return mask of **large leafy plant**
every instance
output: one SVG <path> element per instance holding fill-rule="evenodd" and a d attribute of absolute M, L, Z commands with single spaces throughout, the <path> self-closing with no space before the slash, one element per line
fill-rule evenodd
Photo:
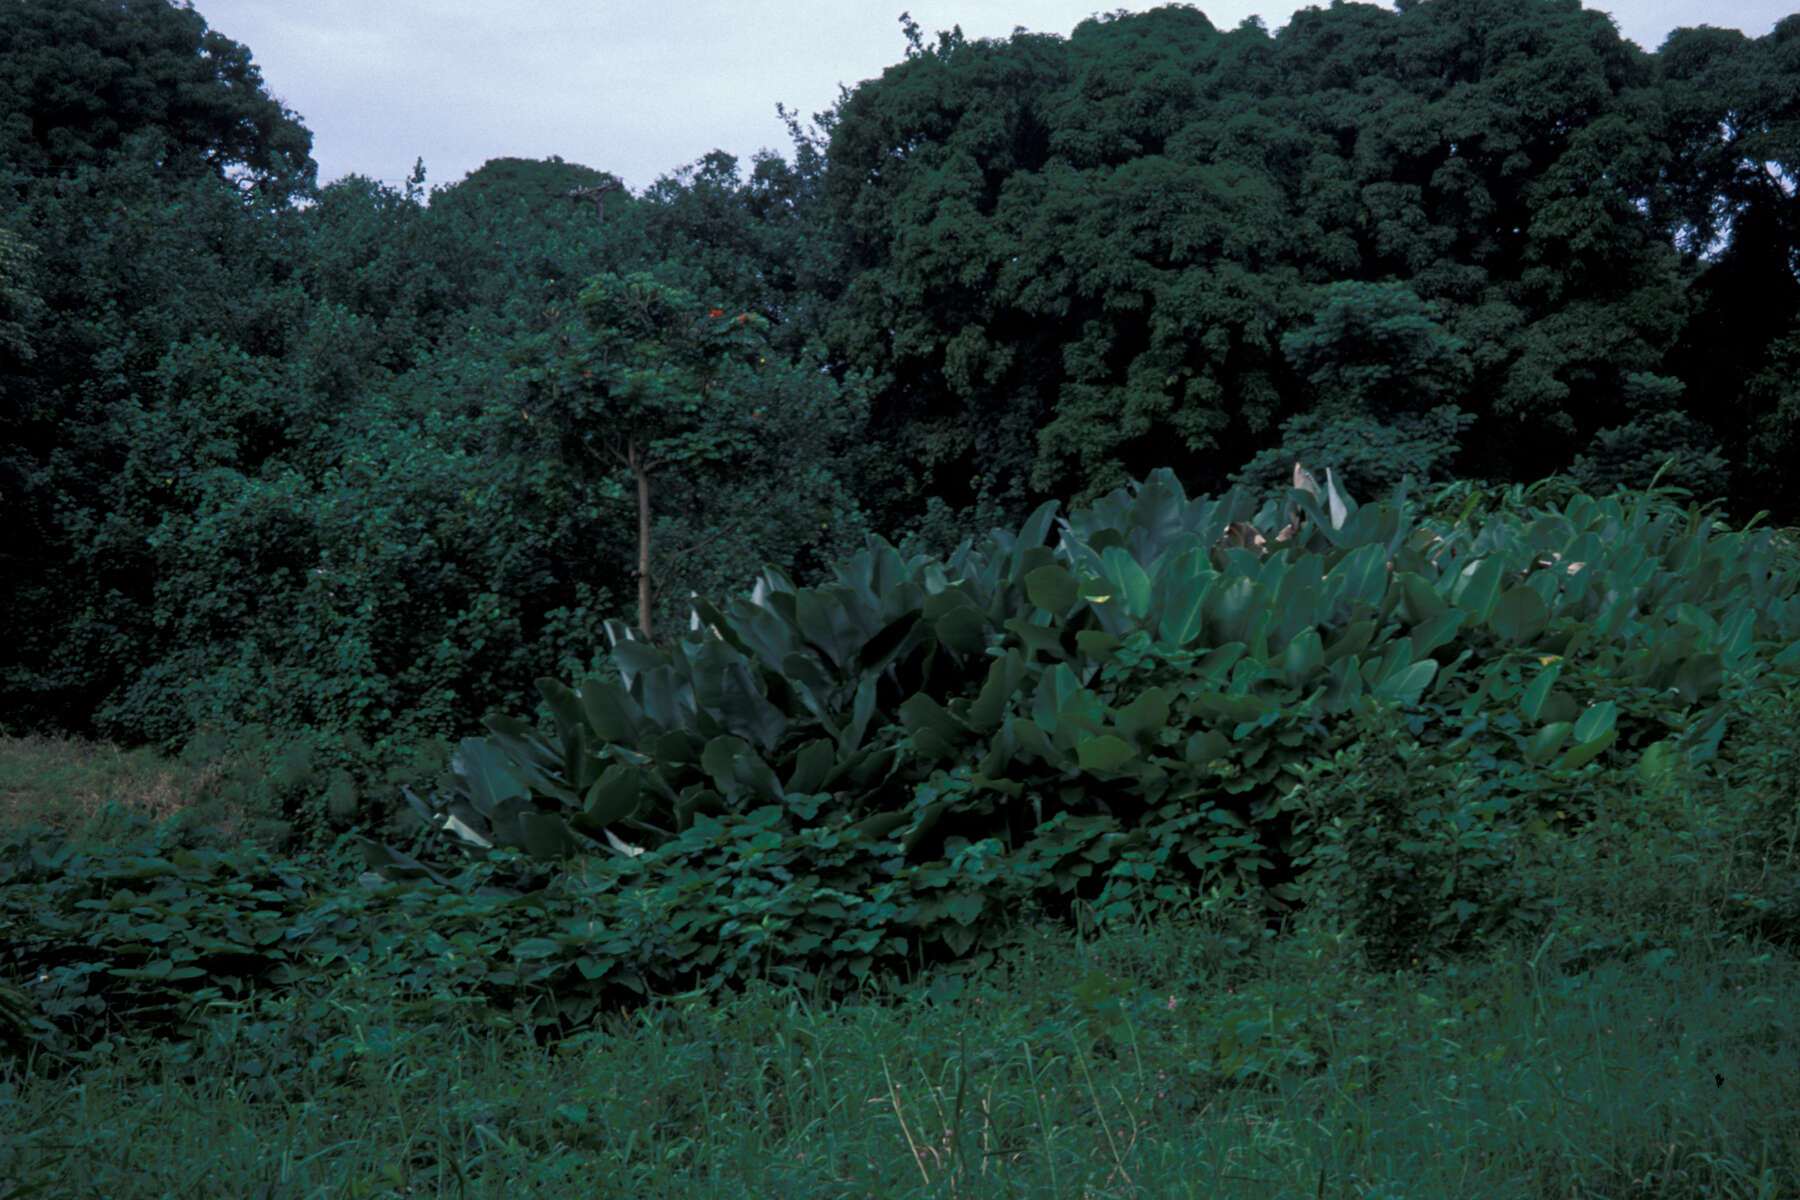
<path fill-rule="evenodd" d="M 690 880 L 692 896 L 738 895 L 759 870 L 791 921 L 825 895 L 832 928 L 885 930 L 866 948 L 962 955 L 987 944 L 1020 905 L 1119 917 L 1208 883 L 1238 889 L 1274 914 L 1291 909 L 1302 895 L 1297 876 L 1322 836 L 1316 791 L 1301 786 L 1313 764 L 1367 736 L 1371 721 L 1405 720 L 1412 738 L 1498 770 L 1538 772 L 1540 784 L 1514 789 L 1518 804 L 1560 803 L 1560 821 L 1580 820 L 1579 785 L 1542 787 L 1544 781 L 1662 770 L 1711 756 L 1726 730 L 1717 698 L 1773 668 L 1793 670 L 1800 599 L 1767 534 L 1718 530 L 1709 515 L 1648 496 L 1574 497 L 1565 504 L 1421 523 L 1404 493 L 1365 507 L 1297 468 L 1286 502 L 1253 512 L 1248 492 L 1190 500 L 1169 471 L 1058 521 L 1047 503 L 1020 530 L 908 561 L 877 537 L 821 588 L 798 588 L 777 569 L 722 608 L 696 596 L 689 636 L 665 651 L 611 624 L 613 677 L 539 681 L 553 727 L 496 716 L 487 737 L 465 739 L 438 795 L 413 801 L 435 848 L 418 857 L 370 844 L 370 862 L 391 876 L 447 876 L 456 855 L 522 851 L 535 863 L 514 881 L 532 888 L 574 867 L 650 897 L 674 874 Z M 816 927 L 766 951 L 817 971 L 834 941 Z M 688 962 L 683 971 L 732 975 L 723 964 Z"/>

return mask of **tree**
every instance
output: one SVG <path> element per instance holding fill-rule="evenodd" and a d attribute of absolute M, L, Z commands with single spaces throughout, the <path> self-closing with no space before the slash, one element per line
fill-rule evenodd
<path fill-rule="evenodd" d="M 1699 271 L 1691 292 L 1696 308 L 1673 357 L 1673 370 L 1688 384 L 1684 407 L 1707 426 L 1735 467 L 1732 490 L 1747 507 L 1772 506 L 1792 513 L 1796 494 L 1788 465 L 1798 451 L 1789 385 L 1775 383 L 1792 370 L 1792 347 L 1800 328 L 1800 109 L 1793 82 L 1800 73 L 1800 17 L 1789 17 L 1763 38 L 1749 39 L 1736 31 L 1708 28 L 1676 30 L 1658 55 L 1669 184 L 1658 212 Z"/>
<path fill-rule="evenodd" d="M 844 424 L 842 396 L 813 366 L 781 362 L 768 345 L 765 318 L 701 303 L 692 292 L 645 273 L 597 275 L 580 293 L 578 320 L 537 341 L 523 375 L 529 390 L 518 417 L 534 439 L 553 448 L 570 470 L 573 485 L 611 500 L 629 500 L 635 510 L 637 625 L 650 637 L 658 626 L 654 604 L 659 576 L 691 575 L 696 543 L 679 555 L 657 555 L 652 532 L 664 498 L 683 494 L 712 528 L 706 542 L 723 537 L 731 545 L 740 583 L 763 564 L 750 561 L 757 539 L 743 545 L 747 525 L 773 521 L 802 506 L 828 514 L 819 524 L 861 523 L 827 488 L 795 495 L 791 489 L 835 448 L 818 445 L 818 433 L 835 434 Z M 789 479 L 749 478 L 763 436 L 784 437 L 797 449 L 808 442 L 813 453 L 788 457 Z M 790 491 L 771 507 L 746 508 L 744 498 L 785 482 Z M 838 414 L 817 403 L 823 383 L 827 388 Z"/>
<path fill-rule="evenodd" d="M 1418 412 L 1456 399 L 1473 376 L 1463 342 L 1443 329 L 1441 306 L 1422 300 L 1412 288 L 1402 282 L 1372 283 L 1347 281 L 1321 287 L 1312 325 L 1286 332 L 1280 340 L 1284 356 L 1315 390 L 1315 407 L 1334 416 L 1364 415 L 1384 420 L 1398 414 Z"/>
<path fill-rule="evenodd" d="M 251 186 L 266 200 L 278 202 L 310 190 L 317 169 L 309 156 L 311 136 L 295 116 L 267 94 L 247 48 L 210 30 L 192 6 L 163 0 L 0 0 L 0 114 L 0 161 L 31 175 L 64 174 L 81 167 L 106 166 L 135 143 L 147 145 L 162 169 L 177 176 L 206 172 Z"/>
<path fill-rule="evenodd" d="M 1469 467 L 1497 478 L 1563 469 L 1586 438 L 1626 420 L 1631 376 L 1669 374 L 1668 352 L 1686 315 L 1688 274 L 1655 214 L 1664 179 L 1652 61 L 1574 0 L 1427 0 L 1392 11 L 1358 3 L 1302 10 L 1276 38 L 1254 24 L 1222 32 L 1189 7 L 1084 21 L 1067 40 L 1033 34 L 973 44 L 949 34 L 849 94 L 835 113 L 823 207 L 844 240 L 848 276 L 828 333 L 833 352 L 874 377 L 874 427 L 897 463 L 871 484 L 889 492 L 891 517 L 917 517 L 929 490 L 965 507 L 985 492 L 1020 510 L 1052 495 L 1084 499 L 1166 464 L 1215 489 L 1292 419 L 1319 404 L 1318 382 L 1342 399 L 1377 386 L 1408 388 L 1414 413 L 1448 401 L 1474 418 Z M 1403 288 L 1417 311 L 1363 317 L 1355 352 L 1313 298 L 1329 285 Z M 1297 365 L 1282 347 L 1285 335 L 1336 339 L 1336 366 Z"/>

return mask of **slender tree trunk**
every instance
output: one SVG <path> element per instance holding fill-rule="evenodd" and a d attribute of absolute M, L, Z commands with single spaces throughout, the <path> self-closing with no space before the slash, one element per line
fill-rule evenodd
<path fill-rule="evenodd" d="M 650 555 L 650 494 L 648 469 L 644 461 L 638 456 L 634 438 L 627 443 L 628 465 L 636 481 L 638 517 L 638 561 L 637 565 L 639 624 L 646 639 L 652 639 Z"/>

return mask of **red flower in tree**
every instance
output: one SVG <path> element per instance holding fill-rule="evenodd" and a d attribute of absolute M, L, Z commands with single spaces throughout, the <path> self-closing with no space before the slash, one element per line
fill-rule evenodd
<path fill-rule="evenodd" d="M 723 310 L 714 308 L 716 309 L 710 309 L 708 315 L 713 318 L 724 316 Z"/>

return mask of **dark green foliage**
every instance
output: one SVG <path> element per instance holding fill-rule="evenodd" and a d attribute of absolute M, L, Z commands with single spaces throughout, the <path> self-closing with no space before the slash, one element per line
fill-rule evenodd
<path fill-rule="evenodd" d="M 1534 478 L 1565 466 L 1597 431 L 1622 425 L 1633 376 L 1671 373 L 1667 354 L 1686 319 L 1691 268 L 1674 247 L 1656 64 L 1619 38 L 1602 14 L 1553 0 L 1528 4 L 1423 2 L 1392 13 L 1350 4 L 1302 12 L 1275 37 L 1253 24 L 1223 33 L 1196 10 L 1171 7 L 1086 21 L 1066 40 L 1032 34 L 977 44 L 949 34 L 850 94 L 836 110 L 824 195 L 851 272 L 830 331 L 834 351 L 874 372 L 873 428 L 904 450 L 879 514 L 891 528 L 924 512 L 930 494 L 966 509 L 984 487 L 1015 521 L 1049 495 L 1084 501 L 1166 464 L 1216 488 L 1289 417 L 1335 407 L 1383 420 L 1452 403 L 1474 419 L 1462 468 L 1495 478 Z M 1716 107 L 1693 101 L 1694 131 Z"/>
<path fill-rule="evenodd" d="M 1420 483 L 1445 480 L 1460 451 L 1463 436 L 1475 419 L 1449 404 L 1423 413 L 1398 415 L 1385 422 L 1363 415 L 1336 416 L 1311 412 L 1288 419 L 1282 426 L 1282 440 L 1276 448 L 1258 453 L 1232 480 L 1266 496 L 1284 490 L 1290 483 L 1294 461 L 1313 463 L 1322 471 L 1328 468 L 1350 490 L 1358 494 L 1387 495 L 1407 477 Z"/>
<path fill-rule="evenodd" d="M 1728 493 L 1729 465 L 1704 425 L 1682 412 L 1666 409 L 1648 413 L 1621 427 L 1599 430 L 1588 450 L 1577 456 L 1569 468 L 1569 475 L 1587 489 L 1596 493 L 1619 488 L 1640 488 L 1658 484 L 1678 488 L 1709 501 L 1723 499 Z"/>
<path fill-rule="evenodd" d="M 120 847 L 86 846 L 40 831 L 9 831 L 0 847 L 0 910 L 9 932 L 0 955 L 0 975 L 15 990 L 15 1005 L 0 1021 L 11 1051 L 31 1046 L 64 1055 L 123 1034 L 173 1035 L 191 1027 L 210 1002 L 243 1000 L 257 989 L 293 983 L 305 970 L 304 922 L 295 921 L 323 880 L 317 866 L 270 859 L 266 854 L 183 847 L 168 826 L 156 831 L 141 816 L 116 833 Z M 321 912 L 326 929 L 334 918 Z"/>
<path fill-rule="evenodd" d="M 293 115 L 265 93 L 249 49 L 210 30 L 200 13 L 170 0 L 8 0 L 0 9 L 0 128 L 0 164 L 31 175 L 60 174 L 104 165 L 132 147 L 151 147 L 165 170 L 186 174 L 200 171 L 251 181 L 267 200 L 279 202 L 312 186 L 311 136 Z"/>
<path fill-rule="evenodd" d="M 1298 825 L 1312 846 L 1301 860 L 1307 911 L 1354 928 L 1376 966 L 1395 966 L 1467 952 L 1497 933 L 1542 930 L 1557 903 L 1550 827 L 1565 820 L 1577 794 L 1590 804 L 1595 780 L 1573 781 L 1498 757 L 1469 737 L 1430 746 L 1417 740 L 1423 722 L 1373 710 L 1359 718 L 1357 741 L 1309 773 L 1302 789 L 1305 816 Z"/>
<path fill-rule="evenodd" d="M 1424 301 L 1407 285 L 1346 282 L 1320 288 L 1313 324 L 1282 335 L 1281 345 L 1284 356 L 1315 390 L 1317 411 L 1326 418 L 1365 414 L 1382 418 L 1416 414 L 1454 400 L 1466 387 L 1472 374 L 1464 344 L 1442 328 L 1440 306 Z"/>
<path fill-rule="evenodd" d="M 829 311 L 824 299 L 835 291 L 840 268 L 835 237 L 817 213 L 823 163 L 795 127 L 797 154 L 793 164 L 765 151 L 753 160 L 747 179 L 735 158 L 718 150 L 658 181 L 646 192 L 639 212 L 655 258 L 769 321 L 767 336 L 784 357 L 793 357 L 820 339 Z"/>
<path fill-rule="evenodd" d="M 1535 858 L 1546 834 L 1616 819 L 1625 780 L 1712 771 L 1721 743 L 1793 662 L 1792 572 L 1766 536 L 1715 531 L 1709 511 L 1608 492 L 1661 480 L 1707 498 L 1785 497 L 1794 431 L 1792 217 L 1775 164 L 1791 164 L 1792 27 L 1759 42 L 1689 30 L 1652 60 L 1569 2 L 1444 1 L 1302 12 L 1279 37 L 1172 8 L 1085 22 L 1071 38 L 910 38 L 907 58 L 796 136 L 794 162 L 709 155 L 635 197 L 579 163 L 501 159 L 427 198 L 422 162 L 400 190 L 355 177 L 314 192 L 301 128 L 263 93 L 247 55 L 171 4 L 29 5 L 0 41 L 0 88 L 19 92 L 0 146 L 0 597 L 13 621 L 0 722 L 237 754 L 223 789 L 264 843 L 321 848 L 348 830 L 389 842 L 401 783 L 426 777 L 485 714 L 491 736 L 463 740 L 443 794 L 420 802 L 427 837 L 383 868 L 444 882 L 369 901 L 410 930 L 487 947 L 467 993 L 531 1023 L 579 1022 L 616 997 L 772 975 L 832 988 L 996 950 L 1021 910 L 1120 922 L 1217 884 L 1279 919 L 1300 905 L 1357 924 L 1378 951 L 1471 945 L 1550 911 Z M 1422 503 L 1351 504 L 1454 469 L 1500 480 L 1570 473 L 1531 490 L 1451 485 Z M 558 941 L 542 931 L 558 903 L 606 922 Z M 1363 868 L 1389 880 L 1366 905 L 1344 881 Z M 1755 891 L 1767 929 L 1786 929 L 1785 898 Z M 1247 484 L 1220 500 L 1190 500 L 1166 465 L 1204 490 Z M 1406 730 L 1375 752 L 1368 726 L 1386 720 Z M 715 606 L 754 570 L 757 591 Z"/>
<path fill-rule="evenodd" d="M 1168 472 L 1063 519 L 1059 546 L 1046 546 L 1054 509 L 1044 505 L 1022 531 L 964 544 L 947 560 L 905 559 L 877 537 L 824 588 L 797 588 L 775 569 L 723 610 L 696 598 L 694 635 L 665 651 L 610 625 L 617 679 L 539 680 L 555 732 L 494 716 L 489 738 L 464 740 L 437 801 L 414 806 L 440 845 L 421 860 L 370 843 L 370 863 L 394 877 L 446 876 L 445 848 L 521 850 L 543 864 L 523 877 L 541 880 L 597 863 L 651 898 L 693 873 L 721 872 L 708 891 L 775 903 L 792 938 L 756 942 L 772 962 L 808 982 L 925 954 L 979 954 L 1019 906 L 1065 914 L 1086 906 L 1106 922 L 1220 883 L 1273 913 L 1289 912 L 1310 886 L 1323 909 L 1357 922 L 1379 954 L 1412 944 L 1448 950 L 1543 919 L 1552 899 L 1528 858 L 1534 839 L 1597 819 L 1614 791 L 1669 764 L 1707 764 L 1728 727 L 1720 695 L 1795 674 L 1800 578 L 1769 535 L 1718 532 L 1707 515 L 1645 494 L 1422 524 L 1402 499 L 1359 507 L 1298 471 L 1286 500 L 1252 517 L 1249 493 L 1189 501 Z M 879 917 L 894 929 L 850 956 L 818 926 L 812 896 L 856 929 Z M 748 963 L 697 950 L 696 979 L 718 984 Z M 1390 729 L 1394 762 L 1367 757 L 1377 725 Z M 1386 871 L 1365 903 L 1347 886 L 1350 875 Z M 766 860 L 771 882 L 741 891 Z M 1315 765 L 1348 745 L 1327 775 Z"/>

